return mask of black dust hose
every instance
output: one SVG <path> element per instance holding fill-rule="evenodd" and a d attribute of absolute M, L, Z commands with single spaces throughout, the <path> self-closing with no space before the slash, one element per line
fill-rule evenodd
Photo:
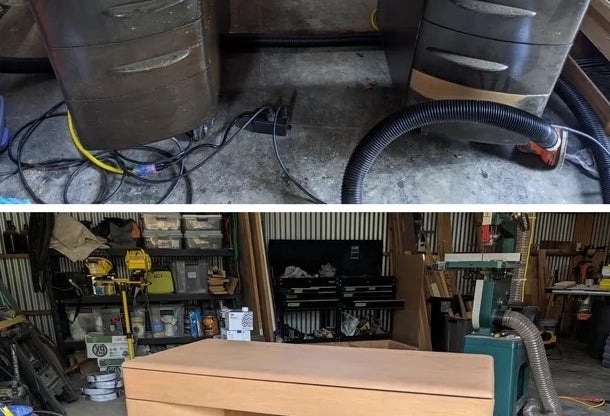
<path fill-rule="evenodd" d="M 591 136 L 599 142 L 606 149 L 610 150 L 610 142 L 602 124 L 597 115 L 587 101 L 573 85 L 568 81 L 564 79 L 559 79 L 554 90 L 560 98 L 565 102 L 577 119 L 583 131 Z M 610 204 L 610 156 L 596 146 L 592 146 L 592 150 L 596 163 L 602 190 L 602 195 L 604 204 Z"/>
<path fill-rule="evenodd" d="M 376 160 L 387 147 L 401 136 L 420 128 L 441 123 L 456 122 L 470 122 L 491 125 L 521 134 L 533 141 L 545 149 L 552 149 L 559 145 L 559 137 L 554 128 L 547 122 L 534 115 L 517 108 L 493 102 L 469 100 L 440 100 L 421 103 L 407 108 L 386 118 L 371 130 L 358 145 L 349 161 L 343 178 L 342 195 L 342 204 L 361 204 L 364 181 L 366 175 Z"/>
<path fill-rule="evenodd" d="M 44 73 L 52 73 L 53 69 L 48 58 L 44 57 L 38 58 L 24 58 L 4 57 L 0 57 L 0 73 L 9 74 L 21 74 Z"/>
<path fill-rule="evenodd" d="M 312 34 L 299 34 L 247 33 L 243 34 L 237 33 L 228 34 L 221 37 L 221 45 L 223 50 L 243 50 L 267 48 L 308 48 L 363 47 L 383 47 L 383 41 L 380 32 L 349 32 L 348 33 Z"/>

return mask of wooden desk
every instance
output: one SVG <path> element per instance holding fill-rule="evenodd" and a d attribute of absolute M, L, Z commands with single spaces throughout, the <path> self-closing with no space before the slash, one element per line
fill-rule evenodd
<path fill-rule="evenodd" d="M 126 362 L 123 366 L 128 416 L 170 415 L 181 416 L 249 416 L 261 415 L 308 416 L 330 415 L 335 416 L 435 416 L 448 415 L 489 416 L 493 415 L 494 395 L 493 361 L 490 356 L 360 348 L 344 348 L 323 346 L 205 340 Z"/>

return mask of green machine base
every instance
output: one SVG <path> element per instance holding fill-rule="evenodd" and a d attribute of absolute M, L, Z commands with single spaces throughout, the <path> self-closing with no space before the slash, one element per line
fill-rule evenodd
<path fill-rule="evenodd" d="M 528 387 L 529 368 L 527 354 L 522 340 L 518 338 L 496 338 L 488 336 L 469 335 L 464 338 L 463 353 L 489 355 L 494 358 L 495 399 L 494 416 L 517 416 L 525 404 Z"/>

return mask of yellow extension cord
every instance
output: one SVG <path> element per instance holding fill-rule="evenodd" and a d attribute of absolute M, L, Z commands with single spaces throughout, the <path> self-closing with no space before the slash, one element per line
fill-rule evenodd
<path fill-rule="evenodd" d="M 566 400 L 577 403 L 589 409 L 589 410 L 602 407 L 606 404 L 606 401 L 602 399 L 601 402 L 595 404 L 591 404 L 588 402 L 583 400 L 579 400 L 579 398 L 568 396 L 559 396 L 560 399 Z"/>
<path fill-rule="evenodd" d="M 108 164 L 102 161 L 97 158 L 90 152 L 84 148 L 79 138 L 73 123 L 73 121 L 70 113 L 68 111 L 67 117 L 68 129 L 72 140 L 75 146 L 82 155 L 92 163 L 96 166 L 111 173 L 122 174 L 125 172 L 122 169 Z"/>
<path fill-rule="evenodd" d="M 3 405 L 0 405 L 0 411 L 1 411 L 3 416 L 14 416 L 12 412 L 11 412 L 9 408 Z"/>
<path fill-rule="evenodd" d="M 375 31 L 379 31 L 379 28 L 377 24 L 377 18 L 376 20 L 377 14 L 377 9 L 374 9 L 371 14 L 370 17 L 370 23 L 372 27 Z"/>

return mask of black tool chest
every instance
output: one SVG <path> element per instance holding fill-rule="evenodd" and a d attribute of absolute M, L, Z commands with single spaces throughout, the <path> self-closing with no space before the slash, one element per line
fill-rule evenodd
<path fill-rule="evenodd" d="M 364 277 L 344 276 L 330 278 L 318 277 L 292 278 L 275 278 L 276 303 L 281 328 L 285 325 L 287 315 L 302 312 L 319 311 L 322 324 L 340 329 L 342 325 L 343 313 L 357 314 L 363 312 L 374 315 L 381 311 L 389 311 L 393 309 L 403 309 L 405 300 L 396 299 L 396 278 L 392 276 L 368 276 Z M 357 340 L 370 339 L 386 339 L 391 338 L 391 317 L 384 334 L 361 336 Z M 346 341 L 356 338 L 343 336 L 339 330 L 332 341 Z M 323 342 L 329 339 L 311 339 L 307 342 Z M 298 342 L 302 341 L 288 337 L 287 342 Z"/>

